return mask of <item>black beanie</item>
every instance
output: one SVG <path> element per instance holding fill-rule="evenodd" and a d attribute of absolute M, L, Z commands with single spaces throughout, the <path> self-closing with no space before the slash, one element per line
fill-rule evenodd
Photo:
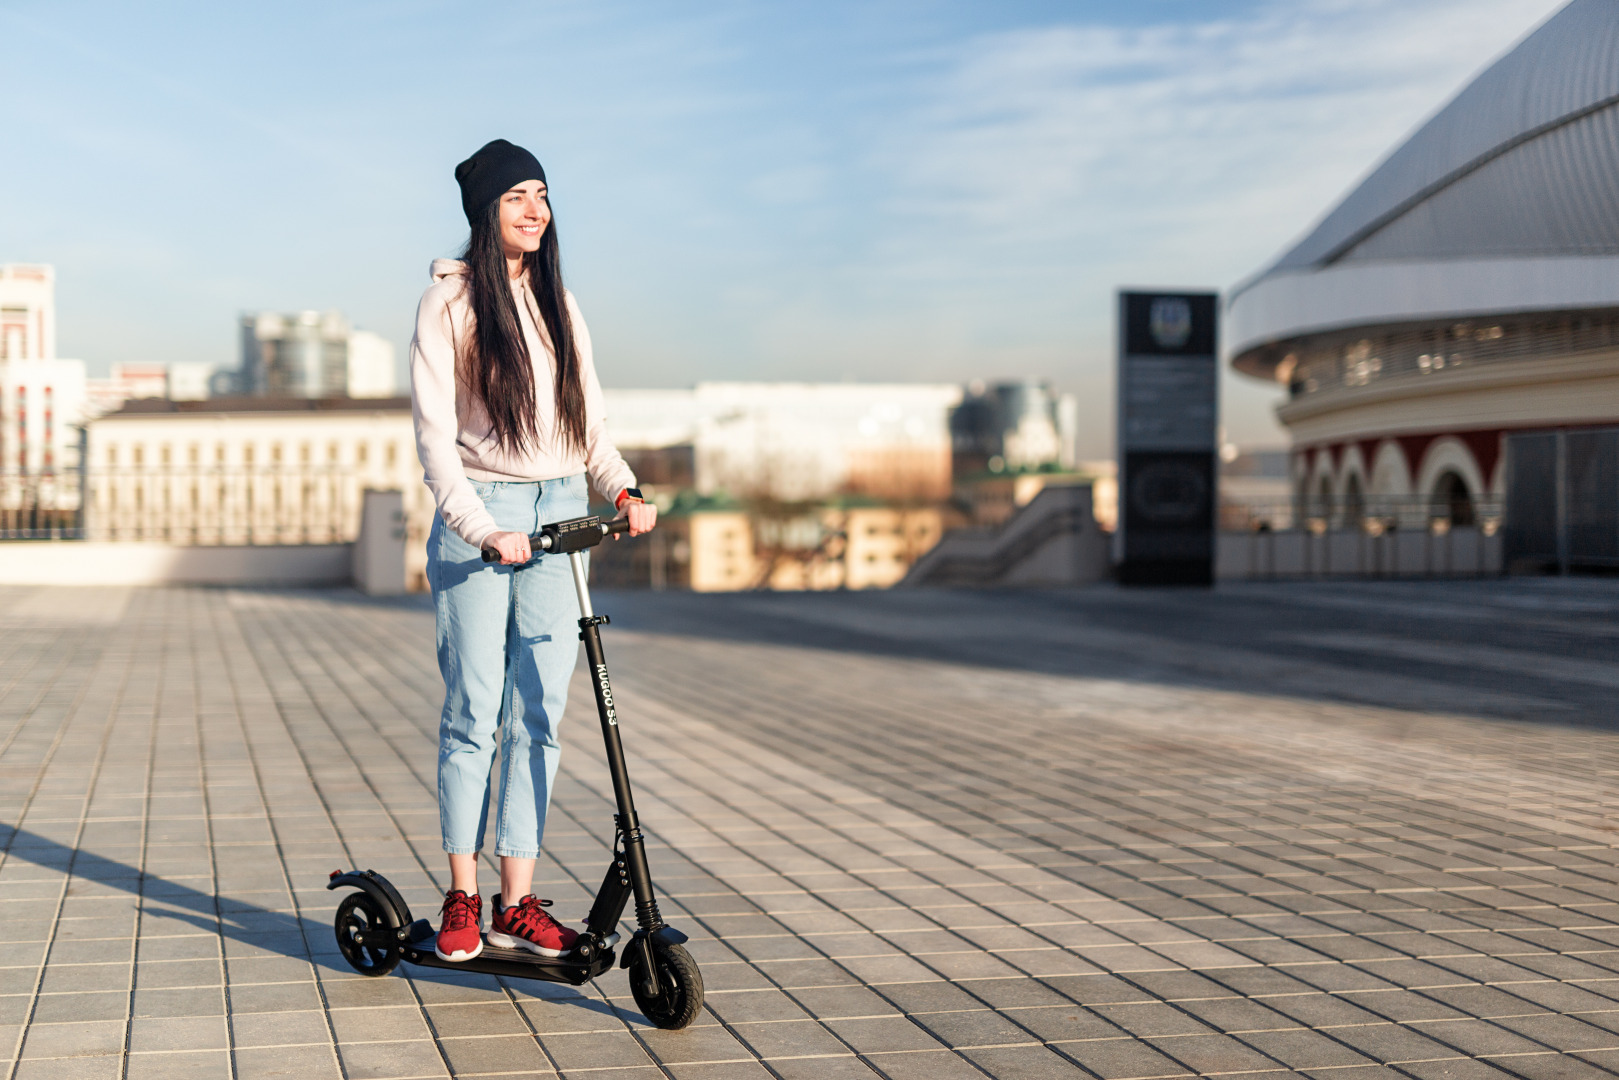
<path fill-rule="evenodd" d="M 463 208 L 470 224 L 487 212 L 487 207 L 507 191 L 523 182 L 536 179 L 545 182 L 545 174 L 538 160 L 530 152 L 503 139 L 497 139 L 488 143 L 456 167 L 454 175 L 461 189 Z"/>

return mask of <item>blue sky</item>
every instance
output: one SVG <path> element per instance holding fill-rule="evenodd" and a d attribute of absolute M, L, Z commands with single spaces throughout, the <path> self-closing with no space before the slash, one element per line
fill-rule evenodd
<path fill-rule="evenodd" d="M 243 310 L 335 307 L 404 348 L 431 257 L 452 254 L 465 237 L 452 166 L 489 138 L 506 137 L 535 150 L 549 174 L 568 281 L 589 321 L 604 382 L 619 386 L 680 386 L 702 379 L 961 380 L 1034 375 L 1081 395 L 1088 455 L 1111 447 L 1112 291 L 1119 285 L 1227 287 L 1262 266 L 1483 65 L 1561 5 L 1557 0 L 1127 0 L 1123 2 L 531 3 L 124 4 L 0 0 L 0 35 L 7 43 L 7 166 L 0 170 L 0 261 L 47 261 L 57 266 L 60 351 L 102 371 L 115 360 L 235 362 L 235 317 Z M 1237 442 L 1279 443 L 1270 387 L 1227 376 L 1225 419 Z"/>

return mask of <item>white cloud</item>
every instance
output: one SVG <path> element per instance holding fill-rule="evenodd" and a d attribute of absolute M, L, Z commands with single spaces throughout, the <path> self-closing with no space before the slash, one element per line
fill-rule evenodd
<path fill-rule="evenodd" d="M 947 219 L 953 231 L 971 227 L 985 247 L 1055 249 L 1083 239 L 1132 262 L 1131 251 L 1180 251 L 1206 273 L 1243 273 L 1248 260 L 1264 258 L 1326 209 L 1367 168 L 1478 70 L 1559 5 L 1549 0 L 1441 0 L 1424 4 L 1383 0 L 1291 0 L 1264 8 L 1251 18 L 1133 29 L 1068 25 L 990 35 L 962 43 L 958 61 L 939 78 L 926 105 L 897 123 L 875 158 L 894 183 L 887 210 L 902 234 Z"/>
<path fill-rule="evenodd" d="M 958 314 L 992 280 L 1010 292 L 955 323 L 968 345 L 958 355 L 984 372 L 986 341 L 1005 340 L 1002 364 L 1045 362 L 1045 374 L 1109 369 L 1112 289 L 1128 284 L 1229 286 L 1278 254 L 1473 75 L 1561 5 L 1553 0 L 1289 0 L 1264 7 L 1248 17 L 1136 28 L 1070 24 L 992 34 L 962 42 L 913 110 L 896 118 L 876 139 L 868 162 L 887 190 L 860 277 L 897 308 L 937 301 L 904 295 L 919 286 L 948 293 Z M 1267 388 L 1239 383 L 1228 388 L 1228 415 L 1238 434 L 1253 439 L 1276 438 Z M 1031 349 L 1016 330 L 1022 320 L 1068 329 Z M 1099 399 L 1093 411 L 1099 428 L 1109 411 Z"/>

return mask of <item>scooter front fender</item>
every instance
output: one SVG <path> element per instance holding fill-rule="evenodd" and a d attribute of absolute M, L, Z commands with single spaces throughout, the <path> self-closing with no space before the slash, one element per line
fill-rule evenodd
<path fill-rule="evenodd" d="M 619 967 L 627 969 L 635 960 L 644 958 L 643 962 L 650 962 L 649 950 L 651 945 L 658 944 L 668 946 L 684 944 L 689 940 L 688 936 L 674 927 L 666 925 L 651 931 L 637 931 L 623 950 Z"/>

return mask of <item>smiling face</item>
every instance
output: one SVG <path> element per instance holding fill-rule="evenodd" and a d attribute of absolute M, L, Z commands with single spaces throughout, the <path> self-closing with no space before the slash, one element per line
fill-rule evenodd
<path fill-rule="evenodd" d="M 508 260 L 521 259 L 524 254 L 538 250 L 543 235 L 551 220 L 551 214 L 547 199 L 547 187 L 541 180 L 530 180 L 514 187 L 502 195 L 499 203 L 500 239 Z"/>

